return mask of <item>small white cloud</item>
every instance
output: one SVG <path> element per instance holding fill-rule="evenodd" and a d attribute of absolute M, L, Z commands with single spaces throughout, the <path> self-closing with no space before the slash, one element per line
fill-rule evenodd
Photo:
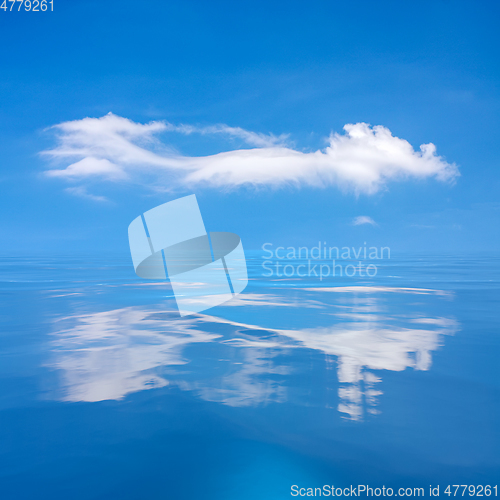
<path fill-rule="evenodd" d="M 358 193 L 374 194 L 389 181 L 434 178 L 440 181 L 453 182 L 459 174 L 457 166 L 436 155 L 434 144 L 423 144 L 417 152 L 406 140 L 395 137 L 383 126 L 372 127 L 365 123 L 344 125 L 345 135 L 334 134 L 329 137 L 329 146 L 323 150 L 305 153 L 284 145 L 285 136 L 266 135 L 247 131 L 238 127 L 219 125 L 208 127 L 177 126 L 163 122 L 137 123 L 110 113 L 102 118 L 87 118 L 59 124 L 54 127 L 58 132 L 58 146 L 42 154 L 52 158 L 71 162 L 63 169 L 49 169 L 46 174 L 55 177 L 78 178 L 99 176 L 113 181 L 127 179 L 131 182 L 149 184 L 155 188 L 200 185 L 216 187 L 235 187 L 246 185 L 278 187 L 289 184 L 320 187 L 335 186 Z M 226 151 L 214 155 L 195 157 L 183 156 L 159 141 L 155 135 L 161 132 L 223 134 L 243 139 L 255 148 Z"/>
<path fill-rule="evenodd" d="M 87 192 L 86 188 L 81 186 L 74 187 L 66 188 L 65 192 L 78 197 L 90 200 L 100 202 L 110 202 L 107 198 L 103 196 L 94 195 Z"/>
<path fill-rule="evenodd" d="M 106 159 L 100 159 L 92 157 L 87 157 L 70 165 L 64 169 L 55 169 L 46 171 L 46 175 L 53 177 L 80 178 L 91 176 L 102 176 L 113 180 L 116 179 L 123 179 L 127 177 L 127 174 L 119 167 Z"/>
<path fill-rule="evenodd" d="M 368 224 L 374 226 L 378 226 L 378 225 L 371 217 L 367 216 L 358 216 L 354 218 L 353 223 L 355 226 Z"/>

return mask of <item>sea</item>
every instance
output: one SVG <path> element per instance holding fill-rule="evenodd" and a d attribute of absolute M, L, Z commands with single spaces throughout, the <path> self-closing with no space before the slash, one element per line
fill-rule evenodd
<path fill-rule="evenodd" d="M 247 251 L 248 286 L 227 303 L 192 315 L 180 316 L 169 280 L 145 280 L 136 276 L 129 255 L 3 255 L 0 260 L 0 500 L 174 499 L 255 500 L 322 497 L 437 496 L 443 498 L 499 495 L 500 470 L 500 257 L 492 254 L 456 255 L 408 254 L 381 261 L 374 276 L 268 276 L 261 251 Z"/>

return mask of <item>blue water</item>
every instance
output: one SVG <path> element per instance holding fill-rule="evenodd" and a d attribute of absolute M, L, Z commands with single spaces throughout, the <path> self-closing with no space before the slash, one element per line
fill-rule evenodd
<path fill-rule="evenodd" d="M 179 318 L 169 284 L 138 279 L 127 256 L 26 258 L 9 256 L 0 259 L 0 499 L 272 499 L 291 498 L 291 486 L 308 487 L 364 485 L 393 487 L 424 487 L 426 496 L 430 485 L 441 487 L 441 495 L 448 484 L 491 485 L 500 483 L 500 260 L 493 256 L 411 256 L 384 261 L 375 278 L 345 277 L 332 279 L 264 277 L 259 253 L 249 253 L 250 282 L 244 293 L 231 302 L 197 315 Z"/>

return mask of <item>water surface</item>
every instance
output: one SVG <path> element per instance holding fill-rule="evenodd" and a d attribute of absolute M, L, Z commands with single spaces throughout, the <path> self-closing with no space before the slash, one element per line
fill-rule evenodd
<path fill-rule="evenodd" d="M 246 290 L 231 302 L 196 315 L 179 318 L 169 284 L 137 279 L 128 257 L 5 257 L 0 260 L 0 482 L 3 499 L 151 498 L 268 499 L 290 498 L 290 486 L 310 487 L 359 485 L 406 487 L 455 484 L 497 484 L 500 470 L 499 269 L 499 260 L 493 256 L 413 256 L 385 261 L 375 278 L 264 278 L 259 254 L 249 253 L 250 282 Z"/>

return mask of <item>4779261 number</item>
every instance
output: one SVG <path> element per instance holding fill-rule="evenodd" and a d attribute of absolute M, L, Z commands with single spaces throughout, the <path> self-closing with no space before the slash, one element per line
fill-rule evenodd
<path fill-rule="evenodd" d="M 497 497 L 497 485 L 492 486 L 488 485 L 476 485 L 478 486 L 470 485 L 448 485 L 444 493 L 449 496 L 493 496 Z"/>
<path fill-rule="evenodd" d="M 0 10 L 1 9 L 5 11 L 21 11 L 21 10 L 37 12 L 40 11 L 44 12 L 47 11 L 53 11 L 53 0 L 3 0 L 0 6 Z"/>

